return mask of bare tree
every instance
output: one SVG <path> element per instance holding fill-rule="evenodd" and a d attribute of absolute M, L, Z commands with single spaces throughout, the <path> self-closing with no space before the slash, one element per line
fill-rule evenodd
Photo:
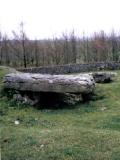
<path fill-rule="evenodd" d="M 34 52 L 35 62 L 35 66 L 38 67 L 39 65 L 39 60 L 40 62 L 39 57 L 39 46 L 38 42 L 39 44 L 38 40 L 35 40 L 34 43 Z"/>
<path fill-rule="evenodd" d="M 77 39 L 75 35 L 74 30 L 73 30 L 70 35 L 70 39 L 71 49 L 71 63 L 76 63 L 77 55 Z"/>
<path fill-rule="evenodd" d="M 63 33 L 63 43 L 64 41 L 63 45 L 63 49 L 64 59 L 64 64 L 69 64 L 70 55 L 69 54 L 69 39 L 67 34 Z"/>
<path fill-rule="evenodd" d="M 2 33 L 0 31 L 0 64 L 2 64 L 3 53 L 2 50 Z"/>
<path fill-rule="evenodd" d="M 22 21 L 20 24 L 20 32 L 18 35 L 14 30 L 13 33 L 15 41 L 16 43 L 17 41 L 17 46 L 14 46 L 13 48 L 17 55 L 20 54 L 22 55 L 23 65 L 25 69 L 27 66 L 27 44 L 29 41 L 26 35 L 24 28 L 24 24 Z"/>
<path fill-rule="evenodd" d="M 10 63 L 10 58 L 9 45 L 9 40 L 6 34 L 5 34 L 2 39 L 2 52 L 4 59 L 4 63 L 7 65 L 11 64 Z"/>

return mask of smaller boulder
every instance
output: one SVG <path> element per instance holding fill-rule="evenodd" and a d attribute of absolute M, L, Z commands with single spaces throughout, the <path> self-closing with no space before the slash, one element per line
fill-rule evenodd
<path fill-rule="evenodd" d="M 114 72 L 94 72 L 89 74 L 92 75 L 96 83 L 108 83 L 112 81 L 113 80 L 113 76 L 114 77 L 118 74 Z"/>

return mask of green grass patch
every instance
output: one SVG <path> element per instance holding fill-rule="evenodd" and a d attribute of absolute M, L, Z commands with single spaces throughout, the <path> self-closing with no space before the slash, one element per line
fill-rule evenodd
<path fill-rule="evenodd" d="M 6 98 L 2 96 L 0 99 L 0 133 L 1 137 L 0 141 L 1 145 L 1 156 L 2 160 L 119 160 L 120 158 L 120 71 L 117 71 L 118 75 L 117 76 L 112 83 L 101 84 L 97 84 L 95 94 L 90 102 L 82 103 L 78 104 L 75 106 L 67 107 L 60 109 L 53 110 L 51 109 L 47 109 L 39 110 L 33 107 L 28 106 L 19 104 L 15 104 Z M 0 83 L 2 86 L 2 81 L 3 75 L 7 73 L 5 69 L 0 69 Z M 14 124 L 17 119 L 20 123 L 18 125 Z"/>

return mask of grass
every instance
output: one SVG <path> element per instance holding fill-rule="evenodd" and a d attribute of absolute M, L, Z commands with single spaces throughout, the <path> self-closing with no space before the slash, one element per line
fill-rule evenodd
<path fill-rule="evenodd" d="M 2 160 L 120 160 L 120 71 L 117 71 L 118 75 L 112 83 L 106 84 L 97 84 L 96 89 L 96 94 L 91 101 L 68 108 L 53 110 L 43 109 L 45 110 L 39 110 L 33 107 L 25 106 L 11 102 L 5 97 L 1 97 L 0 102 L 0 112 L 1 116 L 0 118 L 1 150 L 1 154 Z M 6 72 L 3 68 L 0 71 L 0 84 L 2 84 L 2 78 Z M 15 125 L 15 120 L 19 120 L 21 124 Z"/>

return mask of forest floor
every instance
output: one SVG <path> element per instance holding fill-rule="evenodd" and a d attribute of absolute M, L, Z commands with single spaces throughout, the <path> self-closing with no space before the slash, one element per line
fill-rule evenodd
<path fill-rule="evenodd" d="M 81 103 L 74 106 L 71 106 L 60 109 L 42 109 L 42 110 L 32 107 L 26 105 L 16 104 L 7 99 L 4 95 L 0 97 L 0 132 L 1 154 L 1 159 L 4 160 L 120 160 L 120 71 L 116 71 L 118 74 L 114 81 L 110 83 L 102 84 L 97 84 L 96 88 L 95 95 L 91 101 L 85 103 Z M 7 68 L 0 68 L 0 88 L 2 88 L 2 81 L 3 77 L 7 72 Z M 19 124 L 14 124 L 18 121 L 19 119 Z"/>

